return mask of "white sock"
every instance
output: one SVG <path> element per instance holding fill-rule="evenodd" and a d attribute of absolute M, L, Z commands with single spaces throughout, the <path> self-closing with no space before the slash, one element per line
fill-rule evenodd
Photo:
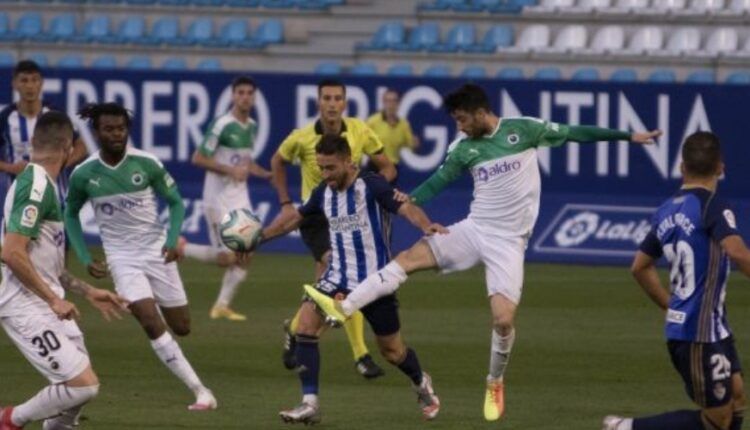
<path fill-rule="evenodd" d="M 633 424 L 633 419 L 631 418 L 625 418 L 617 424 L 616 429 L 617 430 L 632 430 Z"/>
<path fill-rule="evenodd" d="M 43 423 L 42 430 L 72 430 L 77 428 L 78 420 L 84 405 L 79 405 L 79 406 L 63 411 L 61 414 L 55 417 L 46 419 Z"/>
<path fill-rule="evenodd" d="M 349 316 L 370 303 L 381 297 L 393 294 L 399 287 L 407 279 L 407 275 L 403 268 L 394 260 L 389 263 L 377 272 L 370 275 L 353 290 L 341 303 L 344 313 Z"/>
<path fill-rule="evenodd" d="M 310 405 L 317 406 L 318 406 L 318 395 L 316 394 L 304 394 L 302 400 L 302 402 Z"/>
<path fill-rule="evenodd" d="M 83 405 L 92 399 L 97 395 L 99 389 L 99 385 L 83 387 L 70 387 L 63 384 L 56 384 L 47 386 L 26 402 L 14 408 L 11 417 L 11 421 L 16 425 L 22 427 L 28 423 L 59 415 L 64 411 Z"/>
<path fill-rule="evenodd" d="M 184 248 L 184 252 L 187 257 L 191 257 L 203 262 L 211 263 L 215 263 L 221 250 L 216 247 L 208 245 L 202 245 L 187 243 Z"/>
<path fill-rule="evenodd" d="M 202 383 L 190 364 L 185 357 L 178 343 L 174 340 L 169 332 L 166 332 L 157 339 L 151 341 L 151 345 L 156 354 L 165 365 L 184 383 L 195 393 L 204 388 Z"/>
<path fill-rule="evenodd" d="M 231 303 L 237 291 L 239 286 L 245 279 L 247 275 L 247 270 L 235 265 L 226 269 L 223 277 L 221 289 L 218 297 L 215 306 L 228 307 Z"/>
<path fill-rule="evenodd" d="M 489 374 L 488 379 L 497 379 L 502 378 L 509 361 L 510 355 L 515 338 L 515 330 L 512 330 L 510 334 L 503 337 L 497 331 L 493 329 L 492 334 L 490 358 Z"/>

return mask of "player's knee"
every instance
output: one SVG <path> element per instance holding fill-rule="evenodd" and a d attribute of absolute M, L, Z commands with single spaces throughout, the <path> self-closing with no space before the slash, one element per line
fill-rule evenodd
<path fill-rule="evenodd" d="M 402 348 L 390 346 L 380 346 L 380 353 L 383 358 L 393 365 L 397 365 L 402 362 L 404 358 L 405 350 Z"/>
<path fill-rule="evenodd" d="M 191 323 L 189 317 L 184 317 L 170 324 L 170 327 L 175 335 L 182 337 L 189 335 L 191 332 Z"/>
<path fill-rule="evenodd" d="M 510 333 L 513 329 L 514 325 L 513 317 L 509 315 L 493 315 L 493 325 L 496 331 L 498 331 L 502 335 L 506 335 Z"/>
<path fill-rule="evenodd" d="M 733 409 L 731 404 L 724 407 L 705 409 L 703 411 L 703 420 L 712 426 L 708 428 L 718 427 L 720 429 L 729 429 L 733 418 Z"/>
<path fill-rule="evenodd" d="M 156 318 L 149 318 L 149 319 L 141 321 L 141 325 L 147 335 L 149 339 L 157 339 L 165 333 L 166 329 L 163 323 Z"/>

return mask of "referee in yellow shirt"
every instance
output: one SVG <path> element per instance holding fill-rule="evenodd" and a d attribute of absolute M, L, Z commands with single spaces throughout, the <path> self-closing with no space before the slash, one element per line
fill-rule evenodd
<path fill-rule="evenodd" d="M 356 118 L 342 117 L 346 106 L 346 88 L 341 82 L 334 80 L 323 80 L 318 85 L 318 101 L 319 119 L 305 127 L 293 130 L 281 144 L 271 160 L 272 183 L 277 192 L 282 212 L 296 210 L 289 195 L 287 184 L 286 166 L 291 163 L 299 163 L 302 177 L 302 202 L 306 201 L 315 187 L 321 182 L 322 178 L 316 159 L 315 147 L 323 134 L 337 134 L 346 138 L 351 148 L 353 162 L 359 164 L 363 155 L 368 155 L 378 171 L 391 182 L 396 178 L 396 170 L 393 164 L 384 153 L 383 144 L 373 131 L 362 121 Z M 327 267 L 327 262 L 331 247 L 328 229 L 328 223 L 324 215 L 304 218 L 300 226 L 300 231 L 303 241 L 310 250 L 316 262 L 315 279 L 319 279 Z M 362 313 L 357 313 L 356 317 L 351 318 L 344 326 L 351 345 L 357 371 L 367 378 L 373 378 L 383 375 L 383 371 L 372 359 L 364 342 L 363 330 L 364 326 Z M 289 369 L 297 368 L 294 353 L 296 342 L 294 334 L 297 324 L 298 314 L 292 320 L 285 323 L 286 333 L 283 358 L 285 366 Z"/>
<path fill-rule="evenodd" d="M 383 93 L 382 100 L 382 110 L 370 116 L 367 120 L 367 124 L 383 142 L 385 154 L 394 165 L 398 165 L 400 161 L 400 153 L 403 148 L 414 150 L 418 145 L 418 139 L 413 134 L 410 123 L 404 118 L 400 118 L 397 114 L 400 102 L 400 95 L 395 89 L 388 89 Z"/>

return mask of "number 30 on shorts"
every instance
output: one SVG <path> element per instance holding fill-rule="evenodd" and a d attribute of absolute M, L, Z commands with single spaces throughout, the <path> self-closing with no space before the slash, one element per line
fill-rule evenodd
<path fill-rule="evenodd" d="M 31 341 L 33 345 L 39 349 L 38 353 L 41 357 L 45 357 L 49 355 L 50 351 L 55 351 L 60 349 L 61 345 L 55 333 L 49 330 L 46 330 L 39 336 L 34 337 Z"/>

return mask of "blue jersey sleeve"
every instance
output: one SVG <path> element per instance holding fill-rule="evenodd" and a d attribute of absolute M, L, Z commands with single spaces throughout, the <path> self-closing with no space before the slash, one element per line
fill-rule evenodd
<path fill-rule="evenodd" d="M 394 188 L 384 177 L 379 174 L 373 173 L 368 173 L 361 176 L 365 182 L 369 190 L 372 194 L 379 205 L 388 212 L 396 214 L 403 203 L 394 199 Z"/>
<path fill-rule="evenodd" d="M 327 184 L 324 182 L 317 187 L 313 190 L 310 197 L 306 203 L 298 208 L 299 213 L 304 217 L 315 214 L 323 213 L 323 197 Z"/>
<path fill-rule="evenodd" d="M 639 247 L 639 250 L 655 259 L 659 259 L 663 254 L 662 245 L 657 236 L 654 228 L 652 228 L 641 243 Z"/>
<path fill-rule="evenodd" d="M 738 230 L 735 215 L 731 207 L 728 202 L 718 197 L 714 197 L 709 203 L 705 211 L 705 226 L 710 237 L 718 243 L 728 236 L 740 234 Z"/>

